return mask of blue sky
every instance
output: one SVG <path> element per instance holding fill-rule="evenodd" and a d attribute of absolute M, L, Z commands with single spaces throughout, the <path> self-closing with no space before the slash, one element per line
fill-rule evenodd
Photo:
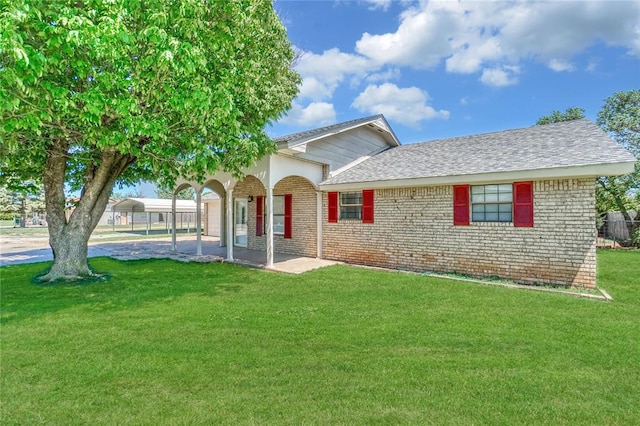
<path fill-rule="evenodd" d="M 296 68 L 304 79 L 291 111 L 268 131 L 273 137 L 379 113 L 385 115 L 403 144 L 453 136 L 488 132 L 533 125 L 540 116 L 575 106 L 585 108 L 587 118 L 595 120 L 604 100 L 615 92 L 640 88 L 640 1 L 467 2 L 365 1 L 279 1 L 274 4 L 293 44 L 302 54 Z"/>
<path fill-rule="evenodd" d="M 442 1 L 432 2 L 373 0 L 331 1 L 277 0 L 274 6 L 287 30 L 291 42 L 301 55 L 296 68 L 304 79 L 291 112 L 267 131 L 274 137 L 379 113 L 384 113 L 402 144 L 531 126 L 542 116 L 574 106 L 585 108 L 587 117 L 595 121 L 604 100 L 615 92 L 640 88 L 640 1 L 552 1 L 540 2 Z M 138 189 L 147 196 L 155 197 L 155 186 L 143 182 Z"/>

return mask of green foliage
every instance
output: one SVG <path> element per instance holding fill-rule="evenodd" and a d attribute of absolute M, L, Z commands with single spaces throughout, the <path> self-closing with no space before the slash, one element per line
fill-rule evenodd
<path fill-rule="evenodd" d="M 4 187 L 0 187 L 0 213 L 7 213 L 9 218 L 13 218 L 14 214 L 31 215 L 35 213 L 41 213 L 45 211 L 45 207 L 44 192 L 42 186 L 30 186 L 31 190 L 29 193 L 23 189 L 29 187 L 26 185 L 22 185 L 23 191 L 13 191 Z"/>
<path fill-rule="evenodd" d="M 640 417 L 638 351 L 640 298 L 639 251 L 599 251 L 598 281 L 615 299 L 610 303 L 460 282 L 452 280 L 342 266 L 331 267 L 300 275 L 278 274 L 226 264 L 183 263 L 165 260 L 122 262 L 101 258 L 90 261 L 97 271 L 110 271 L 110 283 L 49 288 L 30 284 L 28 279 L 44 268 L 43 263 L 1 268 L 2 358 L 3 420 L 5 424 L 332 424 L 635 424 Z"/>
<path fill-rule="evenodd" d="M 13 213 L 0 213 L 0 220 L 13 220 L 15 216 L 15 214 Z"/>
<path fill-rule="evenodd" d="M 236 173 L 262 155 L 275 149 L 263 128 L 287 109 L 297 92 L 298 75 L 290 69 L 293 53 L 284 29 L 268 0 L 202 2 L 153 0 L 134 2 L 92 0 L 81 2 L 26 0 L 0 0 L 0 182 L 13 185 L 28 179 L 39 180 L 43 175 L 47 153 L 52 146 L 60 146 L 69 157 L 66 162 L 66 180 L 75 190 L 86 184 L 94 168 L 105 162 L 105 154 L 116 153 L 124 155 L 132 162 L 118 178 L 119 183 L 128 184 L 150 176 L 171 183 L 176 176 L 197 177 L 220 168 Z"/>
<path fill-rule="evenodd" d="M 113 191 L 110 196 L 110 198 L 117 200 L 122 200 L 126 198 L 143 198 L 138 196 L 141 195 L 134 191 L 128 191 L 124 192 L 118 191 Z"/>
<path fill-rule="evenodd" d="M 637 159 L 634 172 L 623 176 L 602 177 L 598 178 L 597 201 L 598 214 L 608 211 L 620 211 L 625 219 L 630 222 L 631 218 L 627 211 L 632 210 L 640 211 L 640 90 L 631 90 L 624 92 L 618 92 L 606 99 L 602 108 L 599 112 L 597 122 L 600 127 L 625 148 L 635 155 Z M 629 235 L 634 236 L 640 227 L 640 220 L 630 226 Z"/>
<path fill-rule="evenodd" d="M 552 111 L 551 115 L 541 117 L 536 124 L 539 125 L 543 125 L 548 124 L 585 118 L 584 112 L 586 111 L 582 108 L 576 107 L 570 107 L 563 113 L 556 110 Z"/>
<path fill-rule="evenodd" d="M 638 227 L 633 231 L 633 235 L 631 237 L 631 243 L 636 247 L 640 247 L 640 227 Z"/>
<path fill-rule="evenodd" d="M 640 90 L 630 90 L 625 92 L 618 92 L 606 99 L 602 108 L 599 112 L 597 122 L 600 127 L 609 134 L 624 147 L 640 159 Z"/>
<path fill-rule="evenodd" d="M 176 199 L 187 200 L 195 200 L 196 196 L 194 189 L 191 187 L 187 187 L 181 191 L 176 195 Z M 173 190 L 168 188 L 157 188 L 156 193 L 157 197 L 163 199 L 173 199 Z"/>

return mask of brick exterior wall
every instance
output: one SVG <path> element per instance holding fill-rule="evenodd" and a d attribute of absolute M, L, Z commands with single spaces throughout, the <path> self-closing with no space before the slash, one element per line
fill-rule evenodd
<path fill-rule="evenodd" d="M 292 194 L 292 238 L 286 240 L 283 235 L 274 235 L 274 251 L 280 253 L 294 254 L 311 257 L 317 257 L 317 204 L 316 191 L 311 183 L 304 178 L 297 176 L 289 176 L 279 181 L 275 186 L 273 192 L 273 196 Z M 248 237 L 247 248 L 257 250 L 266 251 L 267 241 L 266 235 L 256 236 L 256 196 L 266 196 L 266 189 L 260 181 L 253 176 L 247 176 L 244 180 L 236 184 L 233 194 L 234 198 L 254 197 L 254 201 L 248 204 Z M 265 230 L 267 221 L 265 217 L 264 225 Z"/>
<path fill-rule="evenodd" d="M 325 258 L 359 264 L 407 270 L 465 274 L 476 277 L 499 277 L 529 284 L 541 283 L 573 286 L 596 287 L 595 216 L 595 188 L 593 178 L 581 179 L 544 180 L 534 182 L 534 228 L 515 227 L 510 223 L 472 223 L 468 226 L 453 226 L 452 186 L 438 186 L 375 190 L 375 224 L 366 224 L 356 221 L 327 222 L 327 194 L 323 193 L 323 253 Z"/>

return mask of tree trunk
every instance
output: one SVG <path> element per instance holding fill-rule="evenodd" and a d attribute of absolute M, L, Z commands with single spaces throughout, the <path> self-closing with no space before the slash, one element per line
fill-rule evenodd
<path fill-rule="evenodd" d="M 65 281 L 82 279 L 94 275 L 89 268 L 87 260 L 89 238 L 104 212 L 114 185 L 119 176 L 135 161 L 135 157 L 121 154 L 115 151 L 102 151 L 99 162 L 87 166 L 83 188 L 80 199 L 68 220 L 65 213 L 65 198 L 64 187 L 68 156 L 68 150 L 71 145 L 68 141 L 57 140 L 52 142 L 47 152 L 46 166 L 43 175 L 43 182 L 45 189 L 45 202 L 48 221 L 49 243 L 53 251 L 54 260 L 50 271 L 39 279 L 43 282 Z"/>
<path fill-rule="evenodd" d="M 26 199 L 26 195 L 23 195 L 23 197 L 21 201 L 21 214 L 20 227 L 22 228 L 26 227 L 27 215 Z"/>
<path fill-rule="evenodd" d="M 60 232 L 56 238 L 50 238 L 50 245 L 52 249 L 54 258 L 54 262 L 50 270 L 46 276 L 42 277 L 42 281 L 52 281 L 60 279 L 81 279 L 93 275 L 87 263 L 88 247 L 88 241 L 90 234 L 67 226 Z"/>

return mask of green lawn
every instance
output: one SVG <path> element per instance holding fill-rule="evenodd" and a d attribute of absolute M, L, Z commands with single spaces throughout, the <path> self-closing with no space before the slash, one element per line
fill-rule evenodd
<path fill-rule="evenodd" d="M 46 287 L 33 285 L 28 278 L 45 269 L 46 263 L 0 268 L 2 315 L 1 346 L 1 424 L 504 424 L 639 424 L 640 407 L 640 251 L 600 251 L 599 256 L 599 282 L 615 299 L 608 302 L 337 265 L 295 277 L 225 264 L 184 264 L 167 260 L 120 262 L 103 258 L 91 260 L 94 269 L 111 273 L 111 281 L 87 285 Z"/>

